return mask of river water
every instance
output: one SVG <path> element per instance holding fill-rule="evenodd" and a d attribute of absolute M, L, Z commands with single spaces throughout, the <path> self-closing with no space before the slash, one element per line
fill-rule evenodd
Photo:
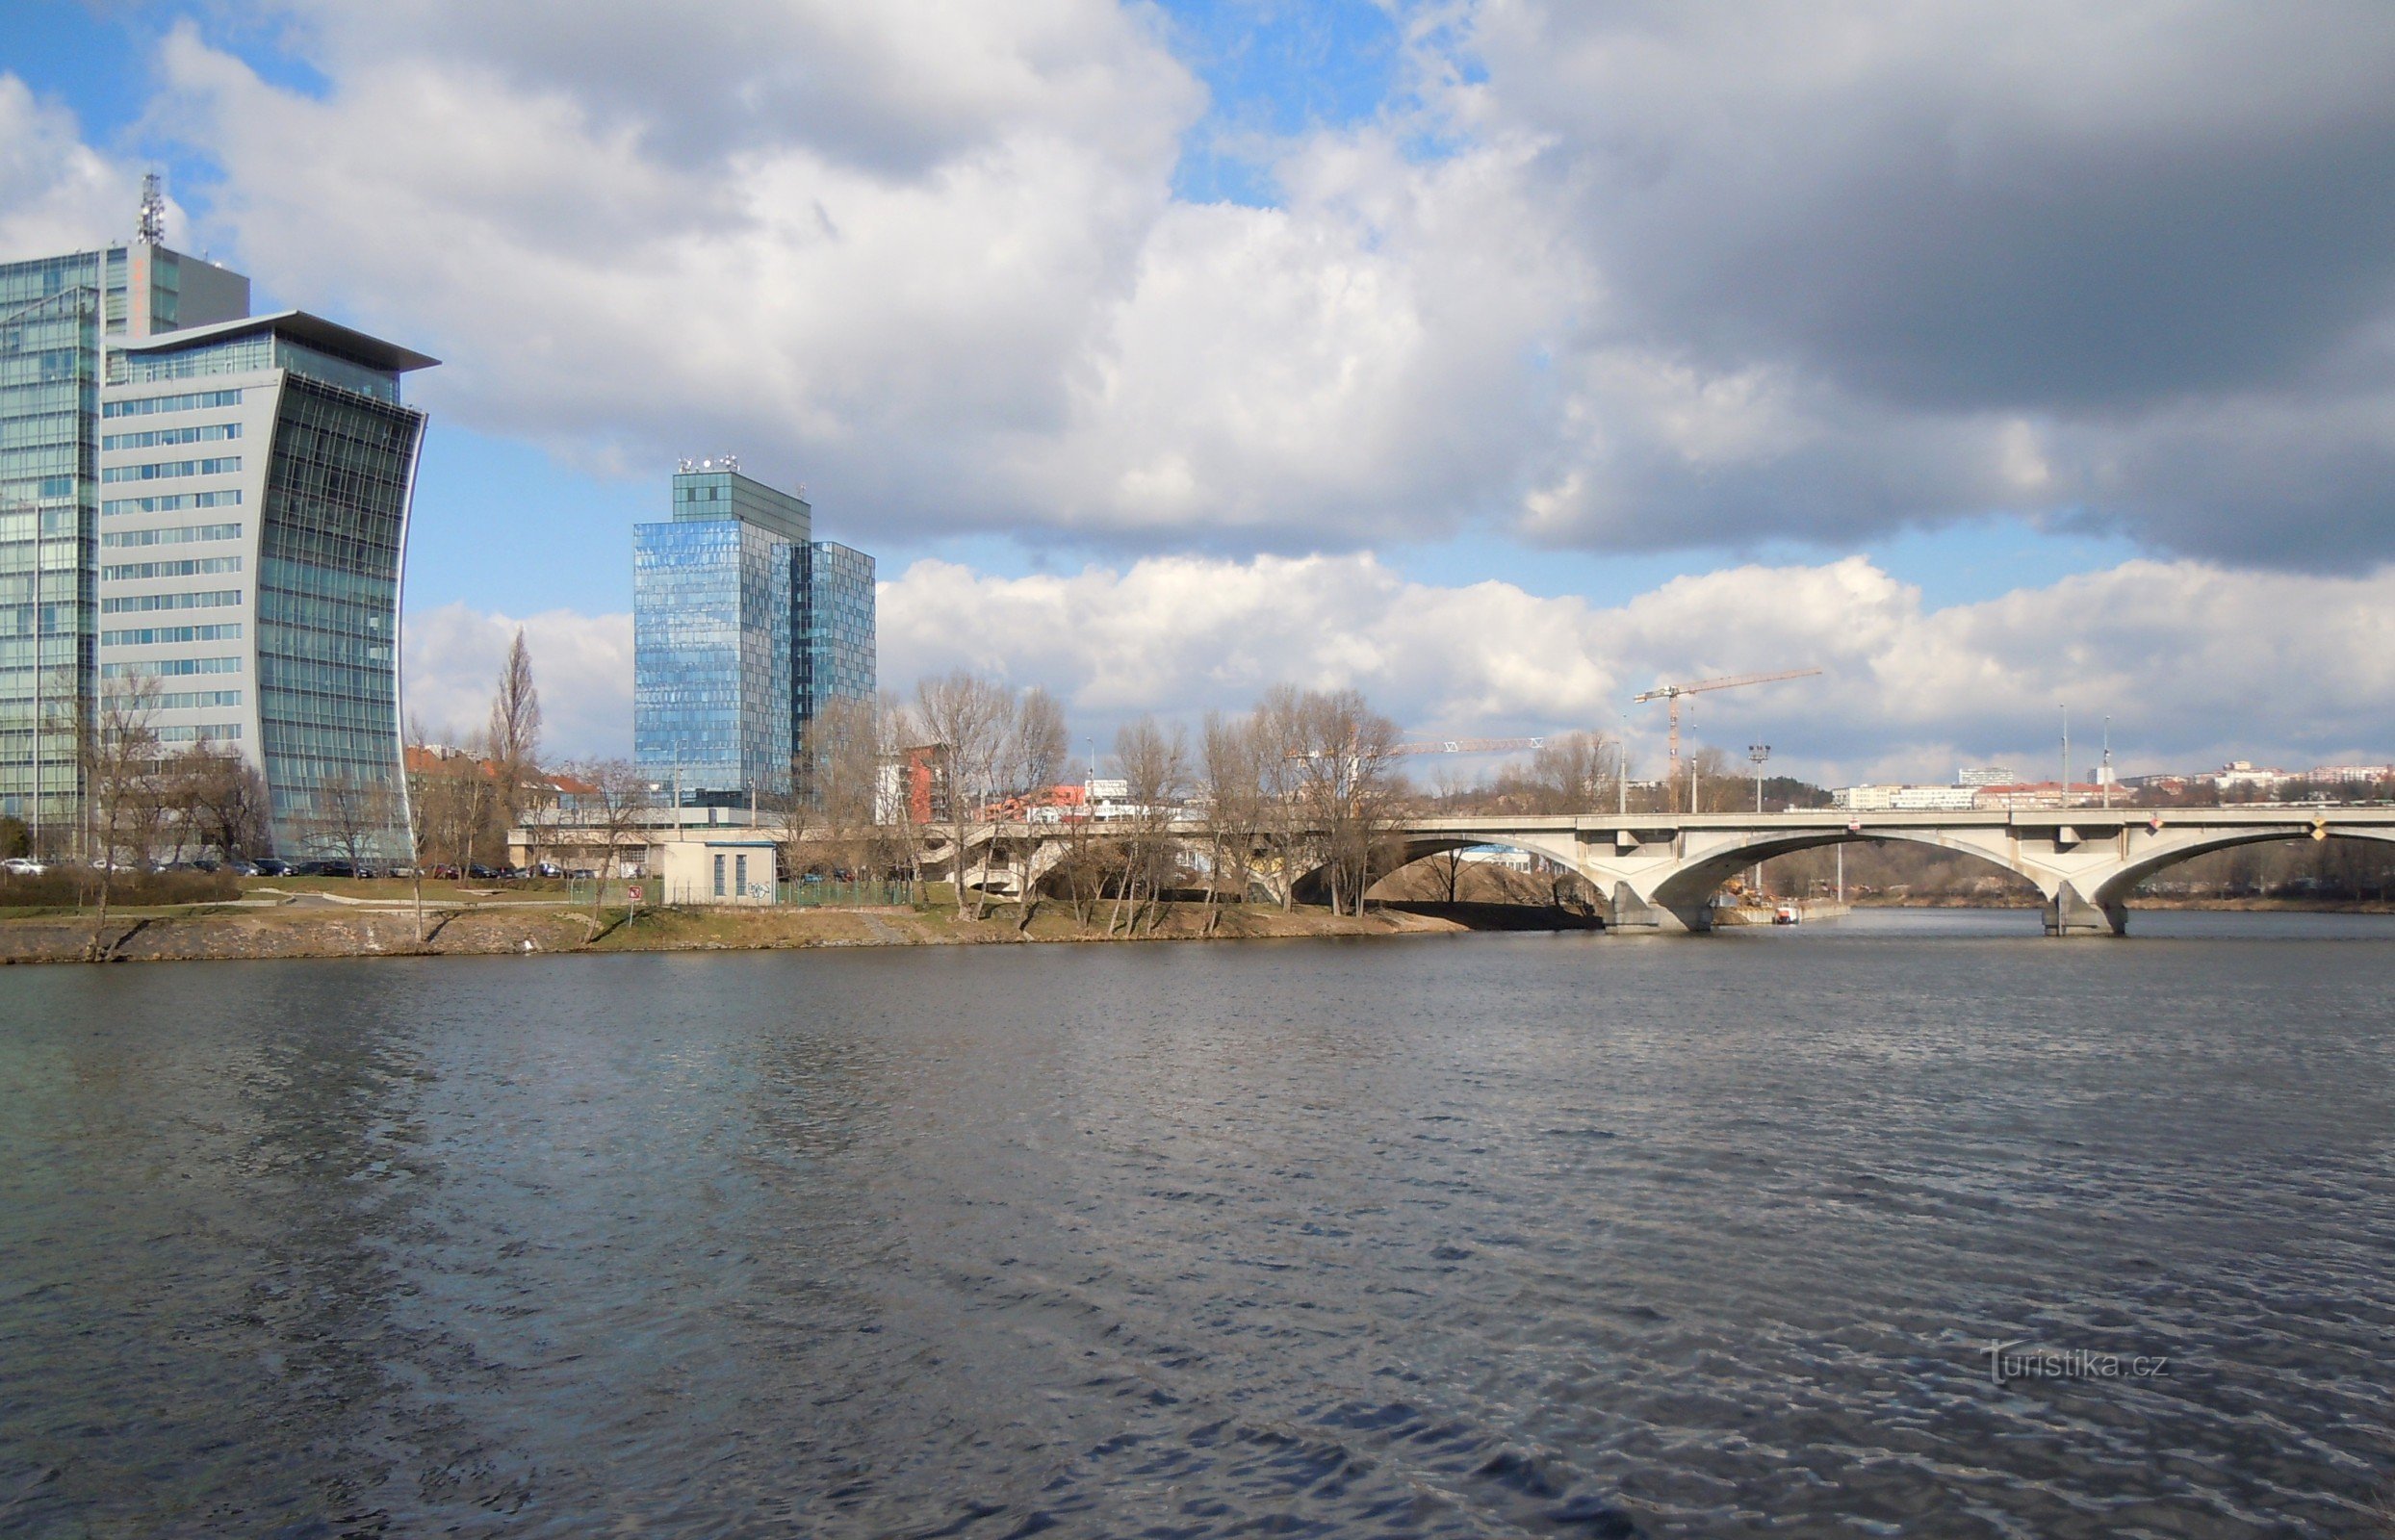
<path fill-rule="evenodd" d="M 0 973 L 0 1528 L 26 1535 L 1745 1535 L 2214 1536 L 2395 1533 L 2395 1422 L 2387 1388 L 2395 1290 L 2395 920 L 2143 913 L 2133 940 L 2047 942 L 2033 913 L 1928 912 L 1681 940 L 1501 935 L 1372 941 L 25 968 Z M 1991 1341 L 2013 1369 L 2069 1369 L 1994 1383 Z"/>

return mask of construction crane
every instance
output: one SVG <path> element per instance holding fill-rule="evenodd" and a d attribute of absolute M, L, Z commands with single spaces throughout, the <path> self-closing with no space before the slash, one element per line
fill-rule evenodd
<path fill-rule="evenodd" d="M 1393 756 L 1413 756 L 1434 754 L 1491 754 L 1534 750 L 1544 746 L 1546 738 L 1534 737 L 1474 738 L 1405 742 L 1398 744 L 1390 751 Z"/>
<path fill-rule="evenodd" d="M 1683 697 L 1699 693 L 1820 675 L 1823 671 L 1816 666 L 1801 669 L 1770 673 L 1726 677 L 1688 683 L 1666 684 L 1636 695 L 1633 700 L 1640 704 L 1659 699 L 1667 701 L 1669 713 L 1669 772 L 1665 784 L 1668 794 L 1676 796 L 1681 763 L 1680 746 L 1681 702 Z"/>

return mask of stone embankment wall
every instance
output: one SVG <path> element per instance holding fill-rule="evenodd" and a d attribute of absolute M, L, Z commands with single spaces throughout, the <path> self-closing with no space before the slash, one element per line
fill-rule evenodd
<path fill-rule="evenodd" d="M 359 957 L 536 955 L 569 951 L 704 951 L 850 946 L 1105 941 L 1103 905 L 1087 932 L 1074 923 L 1068 907 L 1050 903 L 1025 934 L 1011 908 L 1000 904 L 979 922 L 948 911 L 706 909 L 645 911 L 629 924 L 620 911 L 606 911 L 595 937 L 586 911 L 526 907 L 426 913 L 426 939 L 419 943 L 414 914 L 401 910 L 284 909 L 112 917 L 103 937 L 108 961 L 170 961 Z M 1225 910 L 1216 922 L 1213 939 L 1442 933 L 1466 929 L 1452 921 L 1392 911 L 1347 918 L 1316 911 Z M 89 916 L 59 914 L 0 920 L 0 963 L 84 962 L 92 934 Z M 1174 904 L 1152 929 L 1112 939 L 1198 939 L 1206 935 L 1206 917 L 1197 904 Z"/>

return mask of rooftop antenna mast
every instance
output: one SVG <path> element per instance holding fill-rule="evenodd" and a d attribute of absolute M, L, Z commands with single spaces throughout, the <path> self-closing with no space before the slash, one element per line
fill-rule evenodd
<path fill-rule="evenodd" d="M 142 183 L 141 208 L 137 236 L 140 244 L 154 246 L 163 244 L 165 237 L 166 205 L 159 174 L 153 171 L 145 174 Z"/>

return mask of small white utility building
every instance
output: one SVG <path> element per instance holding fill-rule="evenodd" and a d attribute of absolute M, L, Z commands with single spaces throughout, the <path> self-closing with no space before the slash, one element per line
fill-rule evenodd
<path fill-rule="evenodd" d="M 776 841 L 754 831 L 728 828 L 715 834 L 691 831 L 693 837 L 650 843 L 644 869 L 658 890 L 652 901 L 671 905 L 769 905 L 776 902 L 779 877 Z"/>

